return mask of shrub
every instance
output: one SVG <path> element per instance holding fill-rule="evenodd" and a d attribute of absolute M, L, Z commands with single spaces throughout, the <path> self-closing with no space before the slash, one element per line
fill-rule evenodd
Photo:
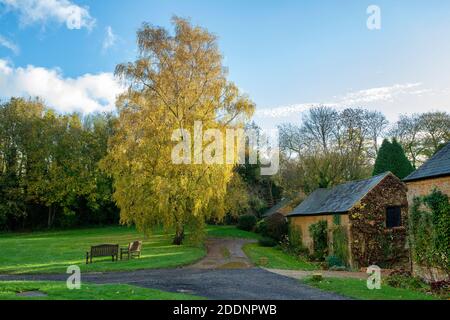
<path fill-rule="evenodd" d="M 267 237 L 271 237 L 277 241 L 281 241 L 283 237 L 287 235 L 288 231 L 288 224 L 286 219 L 284 215 L 277 213 L 270 216 L 265 219 L 265 225 L 261 226 L 263 227 L 261 234 Z"/>
<path fill-rule="evenodd" d="M 237 227 L 242 230 L 246 231 L 250 231 L 254 230 L 255 226 L 256 226 L 257 220 L 256 216 L 255 216 L 251 214 L 244 214 L 246 215 L 242 215 L 239 217 Z"/>
<path fill-rule="evenodd" d="M 256 232 L 262 235 L 267 235 L 267 223 L 265 219 L 263 219 L 259 221 L 256 226 Z"/>
<path fill-rule="evenodd" d="M 441 294 L 447 297 L 450 292 L 450 281 L 446 280 L 441 280 L 443 281 L 436 281 L 431 283 L 431 291 L 436 294 Z"/>
<path fill-rule="evenodd" d="M 328 268 L 343 267 L 345 266 L 345 263 L 338 257 L 334 255 L 329 255 L 331 256 L 326 257 L 325 261 Z"/>
<path fill-rule="evenodd" d="M 263 247 L 274 247 L 278 244 L 277 243 L 274 239 L 268 237 L 264 237 L 258 241 L 259 245 Z"/>
<path fill-rule="evenodd" d="M 313 239 L 313 249 L 314 247 L 313 258 L 314 260 L 323 261 L 328 253 L 328 240 L 327 221 L 323 220 L 309 226 L 309 230 L 311 235 Z"/>
<path fill-rule="evenodd" d="M 413 277 L 409 271 L 401 270 L 396 270 L 386 277 L 385 283 L 391 287 L 400 288 L 414 290 L 426 289 L 427 285 L 419 278 Z"/>
<path fill-rule="evenodd" d="M 238 217 L 235 216 L 230 213 L 227 213 L 224 218 L 223 223 L 225 225 L 236 225 L 238 221 Z M 219 224 L 215 221 L 217 220 L 212 220 L 208 221 L 208 224 L 212 224 L 214 225 Z"/>

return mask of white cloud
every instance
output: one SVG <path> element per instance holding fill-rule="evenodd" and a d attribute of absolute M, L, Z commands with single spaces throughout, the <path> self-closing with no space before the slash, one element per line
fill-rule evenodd
<path fill-rule="evenodd" d="M 346 107 L 364 107 L 378 103 L 394 103 L 397 99 L 407 97 L 423 97 L 424 95 L 433 93 L 433 90 L 421 88 L 423 83 L 408 83 L 404 84 L 396 84 L 391 86 L 387 86 L 367 89 L 348 93 L 341 96 L 335 97 L 331 101 L 325 102 L 304 103 L 291 106 L 286 106 L 256 110 L 256 116 L 272 118 L 281 118 L 300 113 L 312 107 L 312 106 L 321 104 L 334 107 L 338 109 Z"/>
<path fill-rule="evenodd" d="M 299 105 L 285 106 L 268 109 L 257 109 L 255 113 L 256 116 L 267 117 L 275 118 L 279 118 L 287 116 L 291 114 L 297 114 L 305 111 L 312 107 L 315 104 L 297 104 Z"/>
<path fill-rule="evenodd" d="M 112 29 L 110 25 L 106 29 L 106 34 L 105 39 L 104 39 L 102 48 L 104 52 L 110 48 L 110 47 L 114 46 L 117 40 L 117 36 L 114 34 Z"/>
<path fill-rule="evenodd" d="M 388 120 L 392 122 L 396 122 L 401 114 L 407 114 L 420 113 L 430 111 L 444 111 L 448 112 L 449 108 L 450 94 L 450 89 L 448 85 L 439 86 L 433 85 L 428 87 L 421 83 L 405 83 L 373 88 L 350 92 L 333 98 L 328 100 L 318 101 L 311 103 L 305 103 L 289 106 L 283 106 L 272 108 L 257 108 L 255 115 L 253 120 L 264 129 L 273 129 L 283 123 L 300 123 L 302 114 L 313 106 L 321 104 L 341 110 L 348 107 L 352 107 L 356 108 L 361 107 L 370 110 L 375 110 L 384 113 Z"/>
<path fill-rule="evenodd" d="M 354 106 L 359 104 L 363 104 L 382 101 L 388 101 L 392 102 L 397 97 L 405 94 L 410 95 L 414 95 L 421 94 L 425 92 L 424 90 L 417 90 L 418 87 L 422 86 L 422 83 L 408 83 L 406 84 L 396 84 L 392 86 L 378 87 L 349 93 L 338 99 L 338 104 L 345 105 Z"/>
<path fill-rule="evenodd" d="M 4 5 L 11 10 L 15 10 L 19 12 L 21 21 L 24 25 L 39 22 L 44 23 L 48 20 L 55 20 L 60 23 L 65 23 L 68 29 L 77 29 L 86 28 L 90 30 L 95 25 L 95 19 L 91 17 L 88 8 L 79 6 L 68 0 L 0 0 Z"/>
<path fill-rule="evenodd" d="M 24 68 L 19 67 L 15 68 L 5 60 L 0 59 L 0 97 L 7 97 L 17 96 L 26 97 L 39 97 L 43 99 L 47 105 L 59 111 L 64 112 L 80 111 L 86 113 L 98 111 L 109 111 L 114 110 L 116 96 L 121 93 L 124 89 L 114 77 L 112 73 L 88 74 L 83 75 L 77 78 L 64 78 L 58 69 L 48 69 L 30 65 Z"/>
<path fill-rule="evenodd" d="M 15 54 L 19 54 L 20 50 L 18 46 L 19 45 L 17 45 L 4 37 L 1 34 L 0 36 L 0 46 L 2 46 L 10 50 Z"/>

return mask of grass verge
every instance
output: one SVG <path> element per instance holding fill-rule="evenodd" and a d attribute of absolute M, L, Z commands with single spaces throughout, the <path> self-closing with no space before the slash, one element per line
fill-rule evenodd
<path fill-rule="evenodd" d="M 386 285 L 382 285 L 380 290 L 369 290 L 366 284 L 366 280 L 355 279 L 351 278 L 325 278 L 321 281 L 315 281 L 310 278 L 307 278 L 301 281 L 306 284 L 317 288 L 326 291 L 334 292 L 351 298 L 363 300 L 436 300 L 437 298 L 433 295 L 411 290 L 391 287 Z"/>
<path fill-rule="evenodd" d="M 0 300 L 198 300 L 203 298 L 197 296 L 185 294 L 168 292 L 152 289 L 143 288 L 129 285 L 119 284 L 121 285 L 111 284 L 100 285 L 92 284 L 83 284 L 80 290 L 69 290 L 64 282 L 23 281 L 8 281 L 6 282 L 0 282 Z M 42 297 L 27 297 L 17 296 L 18 293 L 28 292 L 30 291 L 38 291 L 47 295 Z"/>
<path fill-rule="evenodd" d="M 273 269 L 294 270 L 317 270 L 318 268 L 316 265 L 300 258 L 294 257 L 276 248 L 268 247 L 263 247 L 257 244 L 246 244 L 243 249 L 246 254 L 249 258 L 255 265 Z M 261 265 L 261 258 L 267 258 L 267 265 Z"/>

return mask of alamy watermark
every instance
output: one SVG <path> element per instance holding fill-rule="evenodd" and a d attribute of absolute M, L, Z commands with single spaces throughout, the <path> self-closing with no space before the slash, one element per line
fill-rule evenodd
<path fill-rule="evenodd" d="M 369 290 L 373 290 L 377 289 L 377 290 L 381 289 L 381 268 L 378 266 L 374 265 L 367 267 L 367 274 L 369 274 L 369 276 L 367 280 L 367 287 Z"/>
<path fill-rule="evenodd" d="M 253 129 L 229 128 L 224 130 L 218 129 L 208 129 L 204 130 L 202 121 L 195 121 L 193 129 L 193 133 L 185 129 L 174 129 L 171 139 L 178 144 L 172 149 L 172 164 L 187 165 L 193 164 L 197 165 L 204 164 L 210 165 L 215 164 L 261 164 L 261 175 L 266 176 L 276 175 L 279 169 L 279 135 L 277 129 L 262 131 Z"/>
<path fill-rule="evenodd" d="M 72 265 L 67 268 L 67 269 L 66 273 L 71 275 L 67 278 L 66 283 L 66 285 L 69 290 L 73 290 L 77 289 L 77 290 L 81 289 L 81 272 L 80 268 L 76 265 Z"/>
<path fill-rule="evenodd" d="M 379 6 L 375 5 L 370 5 L 367 9 L 366 11 L 369 16 L 366 23 L 368 29 L 371 30 L 380 30 L 381 28 L 381 9 Z"/>

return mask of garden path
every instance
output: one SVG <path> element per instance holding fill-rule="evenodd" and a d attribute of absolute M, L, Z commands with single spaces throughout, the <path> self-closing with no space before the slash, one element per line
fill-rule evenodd
<path fill-rule="evenodd" d="M 254 240 L 238 239 L 210 238 L 206 240 L 207 255 L 201 260 L 187 268 L 200 269 L 244 269 L 253 267 L 253 265 L 241 248 L 248 243 L 256 242 Z"/>
<path fill-rule="evenodd" d="M 359 272 L 337 271 L 322 270 L 314 271 L 292 270 L 270 269 L 264 269 L 268 271 L 280 275 L 296 279 L 302 279 L 306 277 L 310 276 L 314 274 L 320 274 L 324 277 L 347 278 L 352 278 L 365 280 L 368 278 L 368 274 L 364 272 Z"/>

